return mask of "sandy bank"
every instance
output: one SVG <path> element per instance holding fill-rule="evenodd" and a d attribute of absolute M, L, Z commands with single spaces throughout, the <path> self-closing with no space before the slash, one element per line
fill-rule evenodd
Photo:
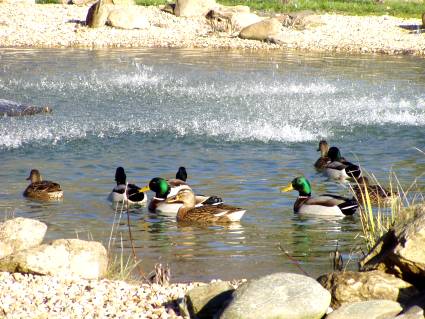
<path fill-rule="evenodd" d="M 88 8 L 71 5 L 60 5 L 0 4 L 0 47 L 35 47 L 39 48 L 66 47 L 100 48 L 107 47 L 159 47 L 256 49 L 296 49 L 306 51 L 401 54 L 425 55 L 425 34 L 419 28 L 422 22 L 418 19 L 404 19 L 385 16 L 377 16 L 363 17 L 328 14 L 321 16 L 322 25 L 304 30 L 298 30 L 283 27 L 279 45 L 240 39 L 227 33 L 214 33 L 205 18 L 181 18 L 162 12 L 156 7 L 137 7 L 147 18 L 150 24 L 147 29 L 127 30 L 117 29 L 107 26 L 96 29 L 90 29 L 84 25 Z"/>

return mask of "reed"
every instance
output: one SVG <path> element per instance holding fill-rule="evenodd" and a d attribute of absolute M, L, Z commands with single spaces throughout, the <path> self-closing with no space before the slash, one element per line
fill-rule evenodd
<path fill-rule="evenodd" d="M 359 236 L 363 239 L 368 252 L 374 247 L 377 242 L 396 222 L 406 220 L 409 209 L 407 208 L 424 199 L 417 186 L 417 182 L 418 177 L 407 187 L 403 187 L 400 182 L 395 173 L 391 172 L 389 176 L 389 185 L 388 189 L 392 195 L 387 201 L 378 201 L 376 207 L 372 203 L 372 195 L 366 185 L 361 185 L 357 183 L 357 186 L 360 190 L 360 194 L 357 199 L 359 203 L 359 214 L 363 233 Z M 369 174 L 371 180 L 377 185 L 381 187 L 381 185 L 373 174 Z M 350 185 L 350 187 L 354 195 L 355 193 L 353 189 Z"/>

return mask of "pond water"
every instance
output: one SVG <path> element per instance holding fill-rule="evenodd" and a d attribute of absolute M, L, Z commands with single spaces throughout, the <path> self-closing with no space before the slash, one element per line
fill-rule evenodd
<path fill-rule="evenodd" d="M 3 187 L 0 192 L 0 213 L 6 216 L 24 216 L 39 219 L 49 224 L 47 239 L 64 238 L 95 239 L 108 245 L 112 227 L 118 216 L 106 197 L 113 187 L 116 166 L 122 166 L 127 170 L 128 181 L 143 185 L 156 176 L 173 177 L 179 165 L 187 168 L 191 185 L 196 192 L 221 196 L 227 203 L 246 208 L 247 212 L 240 223 L 229 226 L 179 226 L 173 217 L 149 213 L 146 208 L 132 210 L 130 216 L 135 248 L 145 270 L 150 270 L 156 262 L 171 264 L 172 281 L 249 278 L 280 271 L 301 272 L 296 263 L 313 277 L 331 270 L 330 253 L 338 246 L 345 259 L 355 259 L 363 243 L 358 235 L 361 228 L 359 217 L 317 218 L 294 215 L 292 206 L 297 193 L 280 193 L 278 189 L 300 174 L 311 180 L 314 194 L 329 192 L 348 196 L 347 186 L 330 181 L 314 169 L 313 164 L 320 154 L 316 151 L 319 139 L 326 138 L 332 145 L 339 146 L 344 156 L 361 165 L 386 185 L 391 171 L 396 174 L 401 185 L 406 188 L 416 181 L 411 193 L 422 192 L 424 187 L 425 155 L 418 150 L 425 150 L 425 60 L 412 57 L 359 56 L 313 54 L 275 51 L 265 52 L 170 49 L 123 50 L 68 50 L 0 49 L 0 98 L 54 108 L 53 114 L 0 119 L 0 179 Z M 22 195 L 30 168 L 38 168 L 46 179 L 61 182 L 65 195 L 63 201 L 44 203 L 27 200 Z M 122 247 L 126 256 L 131 252 L 125 214 L 112 239 L 112 249 L 119 255 Z M 356 268 L 353 260 L 348 267 Z"/>

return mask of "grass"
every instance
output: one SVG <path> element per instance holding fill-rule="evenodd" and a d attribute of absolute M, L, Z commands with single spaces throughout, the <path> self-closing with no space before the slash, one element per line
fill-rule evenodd
<path fill-rule="evenodd" d="M 425 2 L 421 0 L 386 0 L 382 3 L 372 0 L 280 0 L 218 0 L 220 4 L 231 6 L 238 5 L 243 5 L 248 6 L 253 10 L 270 13 L 294 12 L 306 10 L 310 10 L 319 13 L 337 13 L 349 15 L 389 15 L 408 18 L 420 18 L 425 9 Z M 135 0 L 136 4 L 145 6 L 154 5 L 161 5 L 170 2 L 176 3 L 172 0 Z M 47 4 L 48 3 L 58 3 L 60 0 L 36 0 L 37 3 Z"/>
<path fill-rule="evenodd" d="M 362 229 L 362 236 L 368 252 L 372 249 L 381 237 L 396 223 L 403 223 L 410 219 L 410 208 L 416 203 L 423 200 L 423 196 L 417 188 L 416 180 L 421 177 L 417 177 L 409 187 L 403 188 L 395 173 L 391 173 L 389 179 L 389 185 L 388 190 L 395 194 L 389 202 L 385 203 L 379 203 L 377 207 L 372 206 L 371 198 L 367 187 L 360 187 L 361 193 L 361 198 L 358 198 L 359 204 L 359 212 Z M 380 185 L 375 177 L 371 175 L 371 180 L 376 184 Z"/>

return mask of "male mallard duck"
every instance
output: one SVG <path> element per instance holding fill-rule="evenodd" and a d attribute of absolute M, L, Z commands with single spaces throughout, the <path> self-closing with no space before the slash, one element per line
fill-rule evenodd
<path fill-rule="evenodd" d="M 179 179 L 175 179 L 167 180 L 163 178 L 157 177 L 150 181 L 148 186 L 144 187 L 141 191 L 146 191 L 150 190 L 155 192 L 155 196 L 151 200 L 149 204 L 149 210 L 162 213 L 177 213 L 178 210 L 183 204 L 174 202 L 172 203 L 166 199 L 175 195 L 180 191 L 184 189 L 188 189 L 191 190 L 190 186 L 183 181 Z M 196 195 L 196 205 L 211 204 L 217 204 L 222 202 L 221 198 L 216 196 L 212 196 Z"/>
<path fill-rule="evenodd" d="M 363 203 L 363 199 L 366 200 L 366 188 L 367 190 L 367 194 L 370 200 L 370 204 L 378 205 L 387 203 L 398 194 L 396 192 L 392 192 L 379 185 L 371 185 L 369 179 L 364 176 L 357 179 L 355 184 L 351 187 L 359 203 Z"/>
<path fill-rule="evenodd" d="M 140 192 L 141 188 L 133 184 L 126 184 L 126 175 L 123 167 L 118 167 L 116 170 L 115 177 L 116 185 L 113 189 L 108 198 L 110 200 L 115 203 L 116 202 L 128 202 L 129 205 L 141 205 L 147 202 L 147 196 L 144 192 Z"/>
<path fill-rule="evenodd" d="M 325 171 L 328 176 L 333 179 L 359 178 L 362 174 L 361 170 L 358 166 L 351 163 L 342 158 L 340 151 L 337 147 L 331 147 L 328 152 L 328 156 L 330 161 L 325 167 Z"/>
<path fill-rule="evenodd" d="M 49 181 L 43 181 L 39 171 L 36 169 L 32 169 L 29 177 L 25 180 L 30 180 L 31 184 L 24 190 L 23 196 L 28 197 L 33 199 L 44 200 L 50 200 L 59 199 L 63 198 L 63 192 L 59 184 Z"/>
<path fill-rule="evenodd" d="M 298 190 L 299 195 L 294 205 L 294 213 L 317 215 L 325 215 L 338 216 L 353 215 L 358 207 L 358 202 L 354 199 L 349 199 L 344 197 L 328 194 L 321 195 L 317 197 L 311 197 L 311 185 L 305 177 L 298 177 L 285 187 L 281 188 L 281 192 L 288 192 L 292 190 Z"/>
<path fill-rule="evenodd" d="M 182 204 L 177 213 L 177 222 L 184 222 L 207 223 L 226 223 L 238 221 L 240 220 L 246 211 L 240 208 L 222 204 L 216 205 L 203 205 L 196 208 L 196 200 L 195 195 L 191 189 L 181 189 L 175 196 L 171 197 L 167 200 L 170 203 L 182 203 Z"/>

